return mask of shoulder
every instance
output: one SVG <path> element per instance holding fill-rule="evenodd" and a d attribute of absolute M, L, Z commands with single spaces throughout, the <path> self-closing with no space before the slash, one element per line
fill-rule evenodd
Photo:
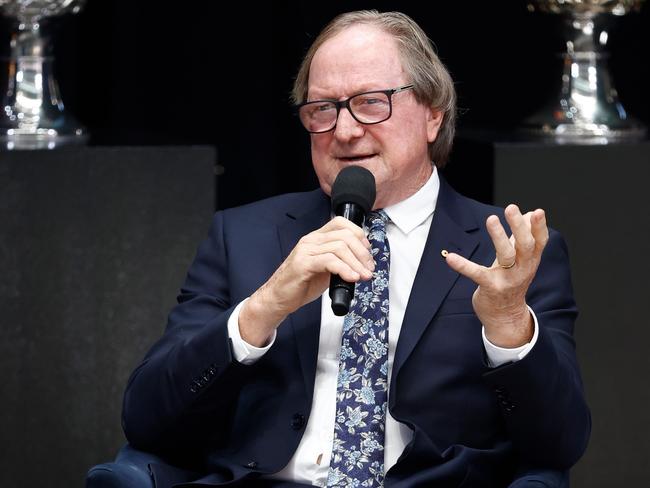
<path fill-rule="evenodd" d="M 500 207 L 483 203 L 458 193 L 441 175 L 440 180 L 440 188 L 438 197 L 437 208 L 448 214 L 453 220 L 462 225 L 465 229 L 484 228 L 487 217 L 491 215 L 497 215 L 502 221 L 506 225 L 504 214 L 504 209 Z"/>
<path fill-rule="evenodd" d="M 317 209 L 321 209 L 325 212 L 329 211 L 330 201 L 328 196 L 318 188 L 317 190 L 306 192 L 289 193 L 268 198 L 240 206 L 219 211 L 214 215 L 230 222 L 275 224 L 286 221 L 287 217 L 294 218 Z"/>
<path fill-rule="evenodd" d="M 511 235 L 511 230 L 505 218 L 505 209 L 502 207 L 483 203 L 458 193 L 442 176 L 439 197 L 439 207 L 449 214 L 455 221 L 464 223 L 466 229 L 473 229 L 481 231 L 487 235 L 487 230 L 485 224 L 487 218 L 491 215 L 496 215 L 500 220 L 507 234 Z M 558 243 L 562 249 L 566 250 L 566 245 L 560 233 L 553 228 L 549 227 L 550 244 L 554 245 Z M 532 209 L 526 209 L 522 208 L 521 210 L 524 214 Z"/>

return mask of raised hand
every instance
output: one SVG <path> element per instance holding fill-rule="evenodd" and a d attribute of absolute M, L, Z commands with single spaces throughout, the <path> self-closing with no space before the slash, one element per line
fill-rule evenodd
<path fill-rule="evenodd" d="M 542 253 L 549 236 L 544 210 L 539 209 L 522 215 L 518 207 L 512 203 L 505 210 L 505 217 L 513 233 L 509 239 L 497 216 L 491 215 L 486 221 L 486 227 L 495 247 L 496 259 L 489 268 L 472 262 L 455 253 L 448 253 L 446 261 L 451 268 L 469 278 L 479 285 L 474 293 L 472 301 L 475 312 L 485 328 L 486 337 L 492 344 L 506 348 L 518 347 L 530 341 L 533 334 L 533 322 L 527 307 L 525 297 L 539 265 Z"/>

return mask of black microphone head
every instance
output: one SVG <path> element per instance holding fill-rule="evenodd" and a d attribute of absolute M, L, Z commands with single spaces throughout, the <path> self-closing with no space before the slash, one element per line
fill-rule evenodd
<path fill-rule="evenodd" d="M 348 203 L 358 204 L 363 210 L 364 214 L 369 212 L 374 206 L 376 195 L 376 188 L 375 179 L 372 173 L 368 170 L 359 166 L 348 166 L 339 172 L 333 184 L 331 193 L 332 207 L 335 211 L 341 204 Z"/>

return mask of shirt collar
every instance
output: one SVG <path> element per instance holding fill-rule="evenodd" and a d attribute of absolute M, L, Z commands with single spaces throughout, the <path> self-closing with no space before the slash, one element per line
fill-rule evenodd
<path fill-rule="evenodd" d="M 414 229 L 427 220 L 434 212 L 436 205 L 440 187 L 440 181 L 436 166 L 433 164 L 433 170 L 429 179 L 417 192 L 406 199 L 396 204 L 383 208 L 390 219 L 404 234 L 408 234 Z"/>

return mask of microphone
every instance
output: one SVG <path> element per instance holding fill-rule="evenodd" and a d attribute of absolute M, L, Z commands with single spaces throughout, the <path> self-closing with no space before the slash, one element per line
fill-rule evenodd
<path fill-rule="evenodd" d="M 348 166 L 339 172 L 332 186 L 331 196 L 332 208 L 335 215 L 344 217 L 362 228 L 366 215 L 373 207 L 376 196 L 376 190 L 375 179 L 371 172 L 361 166 Z M 332 274 L 330 281 L 329 293 L 332 303 L 332 309 L 335 315 L 342 316 L 349 312 L 351 301 L 354 295 L 355 283 L 346 282 L 340 276 Z"/>

